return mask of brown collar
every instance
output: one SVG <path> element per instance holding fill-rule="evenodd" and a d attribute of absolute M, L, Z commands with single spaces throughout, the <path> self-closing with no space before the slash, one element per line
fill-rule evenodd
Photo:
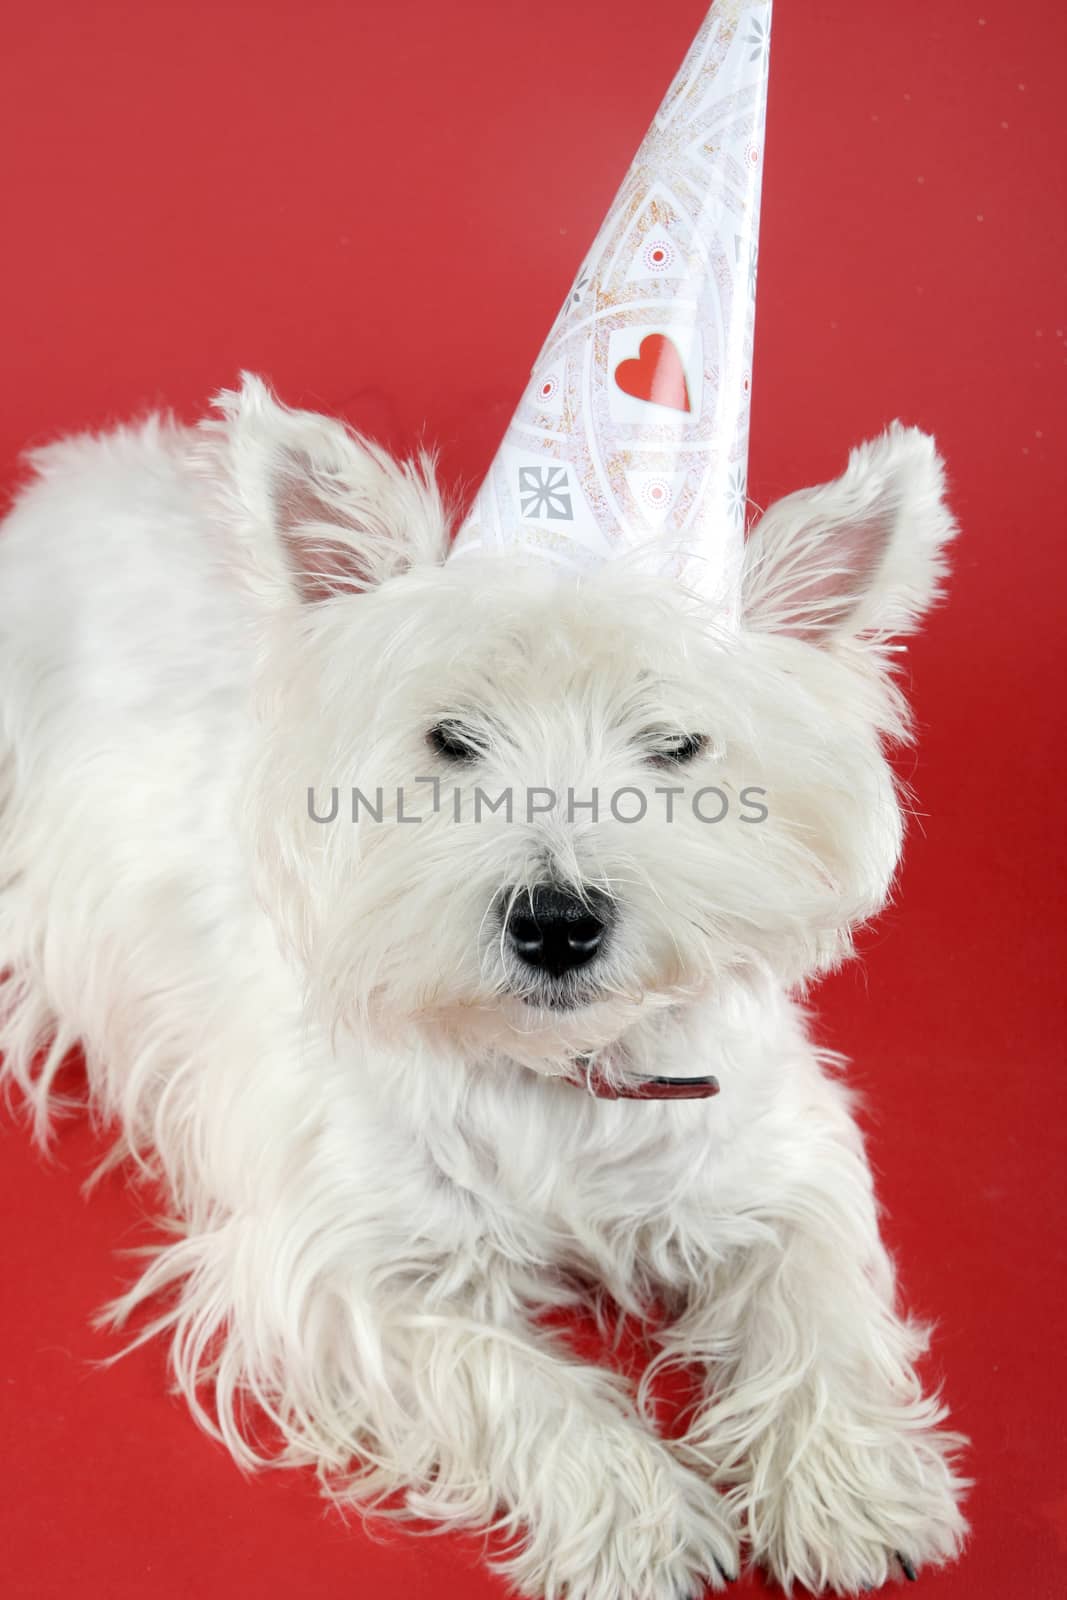
<path fill-rule="evenodd" d="M 613 1100 L 620 1099 L 655 1100 L 674 1099 L 703 1099 L 719 1094 L 720 1084 L 715 1076 L 692 1077 L 651 1076 L 631 1085 L 618 1085 L 611 1082 L 597 1063 L 587 1059 L 576 1063 L 578 1075 L 568 1080 L 598 1098 Z"/>

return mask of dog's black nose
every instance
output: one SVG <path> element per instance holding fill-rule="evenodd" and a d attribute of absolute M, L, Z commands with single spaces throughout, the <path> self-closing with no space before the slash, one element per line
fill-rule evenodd
<path fill-rule="evenodd" d="M 506 915 L 505 935 L 510 949 L 528 966 L 558 977 L 591 962 L 601 950 L 610 924 L 611 900 L 600 891 L 591 888 L 582 896 L 558 887 L 540 886 L 515 894 Z"/>

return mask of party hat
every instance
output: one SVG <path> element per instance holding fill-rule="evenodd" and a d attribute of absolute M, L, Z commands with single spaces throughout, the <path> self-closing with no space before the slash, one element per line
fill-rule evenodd
<path fill-rule="evenodd" d="M 456 557 L 475 550 L 533 553 L 566 567 L 584 571 L 618 555 L 682 578 L 727 616 L 734 615 L 744 529 L 758 231 L 771 19 L 771 0 L 715 0 L 640 148 L 534 366 L 532 377 L 452 551 Z"/>

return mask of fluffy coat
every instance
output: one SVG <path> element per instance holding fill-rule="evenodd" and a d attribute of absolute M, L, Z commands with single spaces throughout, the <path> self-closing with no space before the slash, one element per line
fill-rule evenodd
<path fill-rule="evenodd" d="M 890 672 L 894 645 L 935 599 L 953 526 L 933 442 L 899 426 L 853 454 L 843 478 L 772 506 L 748 538 L 741 631 L 723 629 L 694 596 L 618 561 L 588 578 L 491 558 L 448 561 L 449 521 L 427 460 L 400 465 L 335 421 L 284 408 L 252 378 L 194 430 L 163 420 L 42 450 L 0 538 L 0 1047 L 44 1140 L 62 1058 L 81 1043 L 95 1114 L 119 1131 L 119 1151 L 163 1187 L 175 1229 L 113 1312 L 118 1322 L 151 1304 L 137 1336 L 167 1335 L 175 1377 L 198 1420 L 249 1466 L 276 1452 L 315 1466 L 335 1496 L 511 1536 L 502 1566 L 523 1593 L 557 1600 L 682 1600 L 737 1574 L 742 1542 L 780 1582 L 849 1593 L 957 1552 L 964 1532 L 954 1436 L 914 1371 L 927 1335 L 900 1310 L 848 1089 L 810 1040 L 796 995 L 850 952 L 852 931 L 885 903 L 901 849 L 901 804 L 882 747 L 907 736 L 907 712 Z M 644 1393 L 572 1355 L 537 1316 L 600 1292 L 637 1318 L 666 1306 L 659 1360 L 701 1364 L 705 1396 L 682 1440 L 658 1438 Z M 616 924 L 586 988 L 547 993 L 508 948 L 501 901 L 547 881 L 611 897 Z M 596 1099 L 581 1086 L 591 1061 L 611 1081 L 715 1073 L 722 1092 L 709 1102 Z M 451 763 L 426 742 L 443 719 L 466 730 L 474 755 Z M 701 820 L 692 797 L 712 787 L 729 801 L 721 823 Z M 515 810 L 472 815 L 476 791 L 513 794 Z M 694 761 L 671 770 L 670 739 L 703 738 Z M 736 804 L 743 789 L 762 794 L 766 818 L 745 823 Z M 559 804 L 528 812 L 535 787 Z"/>

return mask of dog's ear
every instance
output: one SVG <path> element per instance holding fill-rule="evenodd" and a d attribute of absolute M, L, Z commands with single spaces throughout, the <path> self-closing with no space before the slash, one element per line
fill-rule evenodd
<path fill-rule="evenodd" d="M 213 402 L 220 416 L 201 425 L 201 456 L 230 519 L 236 523 L 260 582 L 310 603 L 366 590 L 417 564 L 442 562 L 449 544 L 448 518 L 435 480 L 432 459 L 424 454 L 402 464 L 337 420 L 283 406 L 260 379 L 244 373 L 239 391 L 223 391 Z"/>
<path fill-rule="evenodd" d="M 895 422 L 883 436 L 852 451 L 845 474 L 828 484 L 790 495 L 771 506 L 748 539 L 744 564 L 743 609 L 745 625 L 752 630 L 790 635 L 817 644 L 861 636 L 883 641 L 912 630 L 938 595 L 946 572 L 944 549 L 957 530 L 944 501 L 944 471 L 932 438 Z"/>

